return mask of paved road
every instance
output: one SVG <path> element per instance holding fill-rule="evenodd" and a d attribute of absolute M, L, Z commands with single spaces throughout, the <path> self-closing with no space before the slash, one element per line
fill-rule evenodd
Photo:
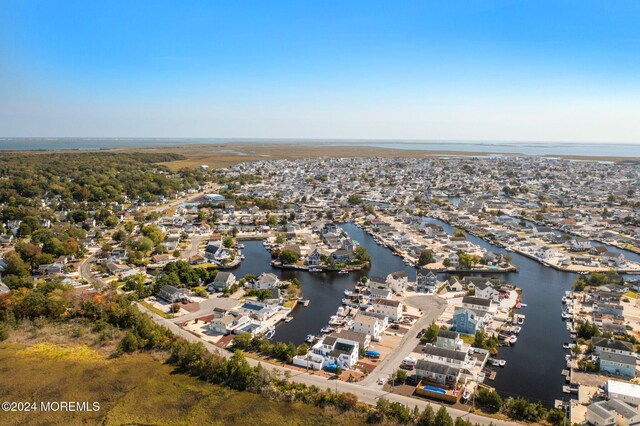
<path fill-rule="evenodd" d="M 388 378 L 393 372 L 397 370 L 403 359 L 409 355 L 417 345 L 417 335 L 422 329 L 427 327 L 443 313 L 447 305 L 447 301 L 436 296 L 422 295 L 408 297 L 405 301 L 409 306 L 421 309 L 424 315 L 407 331 L 396 349 L 390 354 L 364 379 L 359 384 L 370 387 L 378 386 L 376 382 L 381 378 Z"/>
<path fill-rule="evenodd" d="M 357 396 L 360 401 L 368 404 L 375 405 L 381 396 L 390 401 L 401 403 L 412 409 L 417 406 L 422 411 L 428 404 L 436 410 L 440 407 L 440 404 L 421 399 L 391 393 L 377 389 L 364 386 L 359 383 L 350 383 L 329 379 L 316 375 L 291 369 L 280 365 L 266 364 L 267 371 L 276 371 L 283 375 L 287 370 L 291 375 L 290 380 L 308 385 L 313 385 L 323 388 L 330 388 L 342 392 L 350 392 Z M 172 322 L 157 315 L 139 304 L 135 304 L 139 310 L 150 315 L 155 322 L 166 327 L 174 333 L 192 342 L 201 342 L 211 353 L 216 353 L 227 358 L 231 356 L 231 352 L 217 347 L 182 329 Z M 505 426 L 518 424 L 514 422 L 505 421 L 488 418 L 450 407 L 445 406 L 449 414 L 455 418 L 463 416 L 471 422 L 486 425 Z M 253 366 L 261 364 L 258 360 L 247 358 L 248 363 Z M 424 301 L 416 301 L 421 304 L 428 303 Z"/>
<path fill-rule="evenodd" d="M 201 242 L 206 239 L 210 237 L 210 235 L 197 235 L 192 238 L 188 247 L 183 251 L 181 255 L 181 259 L 186 260 L 190 259 L 194 255 L 198 254 L 199 250 L 198 249 Z"/>
<path fill-rule="evenodd" d="M 95 277 L 91 271 L 91 268 L 95 259 L 96 252 L 84 260 L 80 265 L 79 270 L 80 276 L 96 289 L 100 290 L 107 287 L 107 283 L 102 280 L 102 279 Z"/>

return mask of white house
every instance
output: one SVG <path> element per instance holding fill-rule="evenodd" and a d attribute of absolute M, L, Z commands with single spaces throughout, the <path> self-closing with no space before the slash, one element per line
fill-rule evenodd
<path fill-rule="evenodd" d="M 234 330 L 246 325 L 250 322 L 250 318 L 245 315 L 234 315 L 228 314 L 220 318 L 214 318 L 209 325 L 209 329 L 215 333 L 228 334 Z"/>
<path fill-rule="evenodd" d="M 500 303 L 499 297 L 500 299 L 500 292 L 493 287 L 490 283 L 486 282 L 487 283 L 479 283 L 475 285 L 475 296 L 479 298 L 490 299 L 496 303 Z"/>
<path fill-rule="evenodd" d="M 405 292 L 408 282 L 408 274 L 404 271 L 398 271 L 390 274 L 386 277 L 386 281 L 393 292 L 401 295 Z"/>
<path fill-rule="evenodd" d="M 618 400 L 637 407 L 640 405 L 640 385 L 631 383 L 614 380 L 608 380 L 605 386 L 607 399 Z"/>
<path fill-rule="evenodd" d="M 362 313 L 358 313 L 353 320 L 353 331 L 370 335 L 373 341 L 379 341 L 384 330 L 383 324 L 382 320 L 373 316 L 365 315 Z"/>
<path fill-rule="evenodd" d="M 335 364 L 344 369 L 348 369 L 352 367 L 358 362 L 359 348 L 359 343 L 355 341 L 338 337 L 330 336 L 326 336 L 323 340 L 317 343 L 313 346 L 312 351 L 314 354 L 323 356 L 325 360 L 323 365 Z"/>
<path fill-rule="evenodd" d="M 214 280 L 207 288 L 211 291 L 223 291 L 236 283 L 236 278 L 234 274 L 230 272 L 223 271 L 219 271 L 216 276 Z"/>
<path fill-rule="evenodd" d="M 263 273 L 251 281 L 246 283 L 245 287 L 252 289 L 258 289 L 256 290 L 276 288 L 280 281 L 276 275 L 272 273 Z"/>
<path fill-rule="evenodd" d="M 462 300 L 462 306 L 466 308 L 479 311 L 483 311 L 493 313 L 497 311 L 497 305 L 494 304 L 492 299 L 485 298 L 473 296 L 465 296 Z"/>
<path fill-rule="evenodd" d="M 373 308 L 373 312 L 384 315 L 392 321 L 398 321 L 402 318 L 403 312 L 403 307 L 402 303 L 396 300 L 384 299 L 376 299 L 372 305 Z"/>

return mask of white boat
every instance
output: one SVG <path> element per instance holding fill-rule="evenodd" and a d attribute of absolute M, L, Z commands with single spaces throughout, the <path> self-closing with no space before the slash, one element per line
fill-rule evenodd
<path fill-rule="evenodd" d="M 333 332 L 335 329 L 334 327 L 326 326 L 321 329 L 321 333 L 326 334 Z"/>
<path fill-rule="evenodd" d="M 318 268 L 309 268 L 309 270 L 307 271 L 312 272 L 322 272 L 322 269 Z"/>
<path fill-rule="evenodd" d="M 242 255 L 241 254 L 240 259 L 244 260 L 246 258 L 244 257 L 246 256 Z"/>
<path fill-rule="evenodd" d="M 308 334 L 305 339 L 305 342 L 309 343 L 313 343 L 316 338 L 314 335 L 310 334 Z"/>
<path fill-rule="evenodd" d="M 347 274 L 350 272 L 347 270 L 343 269 L 338 272 L 340 274 Z"/>
<path fill-rule="evenodd" d="M 245 248 L 244 244 L 239 244 L 239 248 L 243 249 L 244 248 Z"/>
<path fill-rule="evenodd" d="M 466 401 L 467 400 L 471 397 L 471 392 L 467 390 L 465 390 L 462 395 L 462 399 Z"/>
<path fill-rule="evenodd" d="M 271 339 L 274 336 L 275 332 L 275 328 L 271 328 L 266 332 L 265 336 L 267 339 Z"/>
<path fill-rule="evenodd" d="M 342 304 L 345 305 L 350 305 L 352 303 L 351 299 L 345 298 L 342 299 Z"/>
<path fill-rule="evenodd" d="M 572 315 L 568 313 L 563 311 L 562 314 L 562 319 L 571 319 L 572 317 Z"/>
<path fill-rule="evenodd" d="M 566 342 L 564 342 L 563 345 L 563 349 L 567 350 L 570 349 L 570 343 Z"/>
<path fill-rule="evenodd" d="M 515 326 L 514 328 L 514 332 L 515 334 L 519 334 L 521 332 L 522 328 L 521 326 Z"/>
<path fill-rule="evenodd" d="M 567 303 L 567 299 L 566 296 L 563 296 L 562 299 L 562 303 L 565 304 Z"/>
<path fill-rule="evenodd" d="M 495 366 L 504 367 L 506 364 L 506 360 L 493 358 L 489 358 L 489 361 L 491 365 Z"/>
<path fill-rule="evenodd" d="M 510 336 L 508 340 L 510 344 L 514 345 L 517 341 L 517 336 L 513 335 L 511 336 Z"/>
<path fill-rule="evenodd" d="M 517 324 L 522 325 L 524 324 L 524 318 L 525 317 L 521 316 L 519 318 L 518 316 Z"/>

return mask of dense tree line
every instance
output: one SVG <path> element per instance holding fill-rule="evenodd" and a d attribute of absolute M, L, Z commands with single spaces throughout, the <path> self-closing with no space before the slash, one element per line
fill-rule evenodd
<path fill-rule="evenodd" d="M 181 155 L 165 153 L 121 153 L 103 152 L 81 153 L 6 153 L 0 159 L 0 202 L 13 206 L 36 206 L 36 199 L 46 196 L 59 198 L 61 205 L 69 207 L 78 202 L 102 203 L 115 201 L 122 202 L 124 195 L 145 201 L 152 201 L 161 196 L 168 196 L 178 191 L 194 187 L 208 178 L 202 172 L 195 170 L 181 170 L 177 173 L 171 173 L 167 167 L 156 164 L 183 159 Z"/>

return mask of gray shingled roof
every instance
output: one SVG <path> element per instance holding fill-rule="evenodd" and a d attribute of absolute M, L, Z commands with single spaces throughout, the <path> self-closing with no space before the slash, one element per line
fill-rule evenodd
<path fill-rule="evenodd" d="M 449 358 L 461 361 L 465 360 L 467 355 L 466 352 L 457 351 L 448 349 L 440 348 L 433 346 L 426 346 L 423 351 L 426 355 L 430 355 Z"/>

